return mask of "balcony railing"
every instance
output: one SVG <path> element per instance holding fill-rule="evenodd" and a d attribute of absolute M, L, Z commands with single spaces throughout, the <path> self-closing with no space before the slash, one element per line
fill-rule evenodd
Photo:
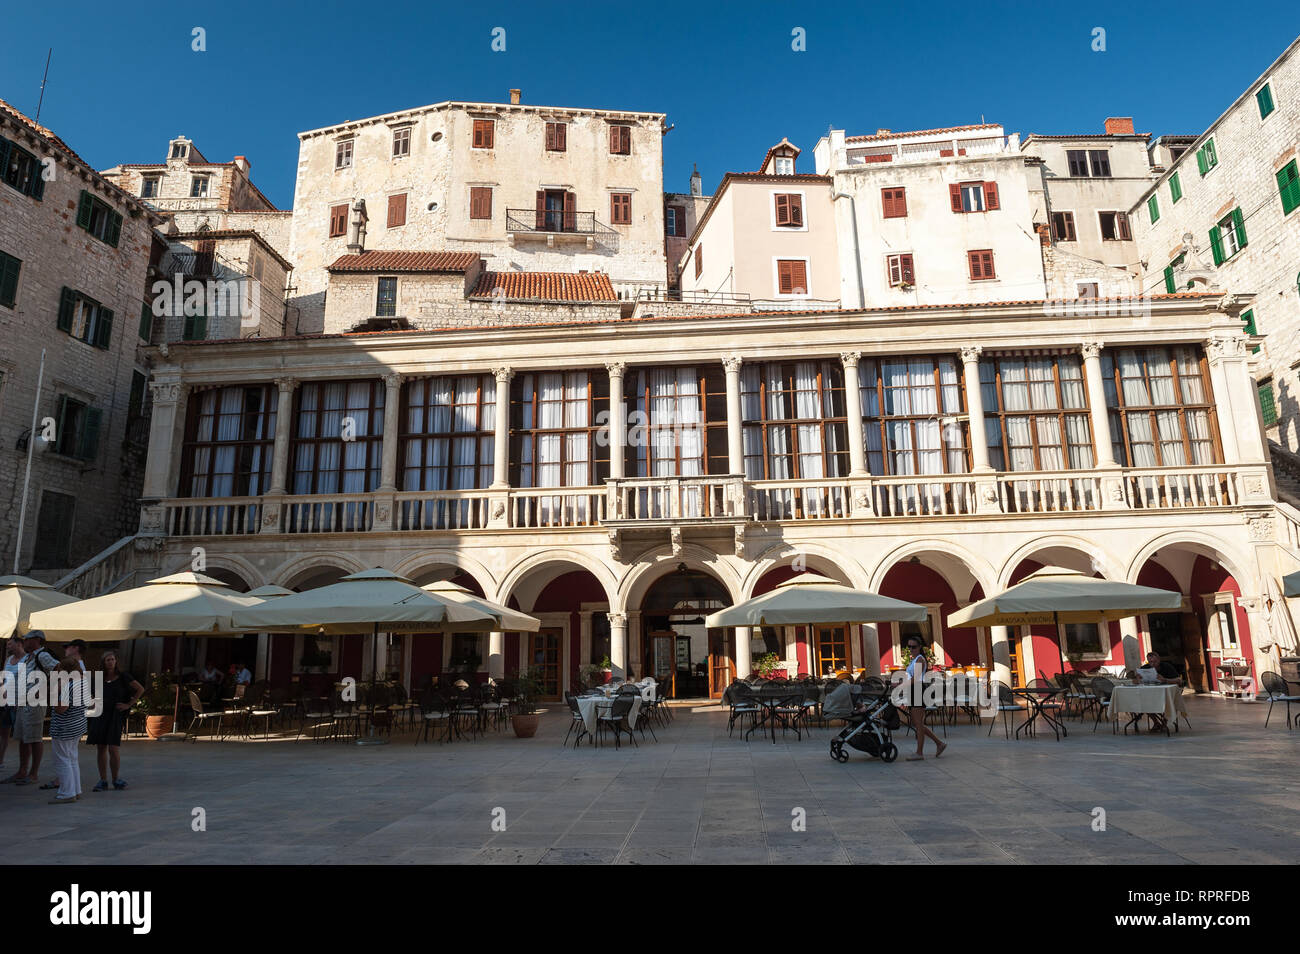
<path fill-rule="evenodd" d="M 844 519 L 901 520 L 1065 514 L 1124 509 L 1214 510 L 1246 503 L 1269 504 L 1263 467 L 1217 465 L 1096 471 L 844 477 L 815 479 L 750 481 L 736 475 L 609 479 L 606 486 L 453 490 L 384 493 L 164 499 L 157 524 L 168 537 L 225 536 L 264 533 L 316 534 L 490 531 L 709 524 L 742 522 L 797 523 Z"/>
<path fill-rule="evenodd" d="M 506 228 L 508 233 L 564 234 L 591 235 L 595 233 L 597 225 L 594 212 L 524 209 L 506 209 Z"/>

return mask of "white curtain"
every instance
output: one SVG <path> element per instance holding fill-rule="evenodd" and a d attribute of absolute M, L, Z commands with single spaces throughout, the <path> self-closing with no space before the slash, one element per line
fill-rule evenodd
<path fill-rule="evenodd" d="M 818 480 L 825 477 L 821 434 L 823 417 L 822 406 L 822 396 L 818 388 L 818 365 L 814 362 L 800 362 L 795 365 L 795 412 L 800 423 L 796 424 L 800 475 L 804 481 Z M 803 490 L 804 513 L 809 516 L 825 516 L 827 501 L 824 488 L 804 485 Z"/>

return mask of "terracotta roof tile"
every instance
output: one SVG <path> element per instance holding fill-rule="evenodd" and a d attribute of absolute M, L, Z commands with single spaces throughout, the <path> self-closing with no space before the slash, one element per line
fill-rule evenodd
<path fill-rule="evenodd" d="M 476 286 L 470 294 L 470 298 L 566 302 L 614 302 L 618 300 L 608 275 L 602 272 L 565 273 L 553 272 L 507 272 L 485 271 L 480 277 Z"/>
<path fill-rule="evenodd" d="M 979 124 L 908 131 L 902 131 L 859 136 L 846 137 L 846 143 L 852 143 L 867 142 L 934 134 L 971 131 L 985 129 L 999 129 L 999 124 Z"/>
<path fill-rule="evenodd" d="M 0 99 L 0 111 L 6 114 L 18 122 L 26 126 L 34 132 L 45 138 L 84 165 L 89 165 L 58 136 L 46 127 L 40 125 L 32 119 L 2 99 Z"/>
<path fill-rule="evenodd" d="M 393 250 L 395 251 L 371 250 L 356 254 L 345 254 L 328 266 L 327 270 L 331 272 L 399 272 L 462 273 L 470 270 L 481 257 L 475 252 Z"/>

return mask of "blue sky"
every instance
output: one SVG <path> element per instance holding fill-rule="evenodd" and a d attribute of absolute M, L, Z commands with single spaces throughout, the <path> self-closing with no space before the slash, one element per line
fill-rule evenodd
<path fill-rule="evenodd" d="M 854 134 L 991 121 L 1018 132 L 1101 132 L 1107 115 L 1133 115 L 1139 132 L 1200 133 L 1300 33 L 1300 13 L 1250 0 L 1224 5 L 1192 0 L 1173 6 L 1127 2 L 1079 4 L 937 2 L 925 4 L 682 3 L 666 0 L 628 9 L 617 3 L 288 3 L 233 0 L 203 9 L 180 4 L 12 4 L 4 16 L 10 41 L 0 65 L 0 97 L 34 115 L 47 48 L 55 47 L 41 118 L 95 167 L 162 160 L 168 138 L 184 133 L 214 162 L 247 155 L 255 182 L 280 208 L 291 207 L 298 131 L 448 99 L 503 102 L 510 87 L 522 87 L 524 102 L 663 111 L 675 128 L 665 138 L 665 189 L 685 192 L 693 162 L 710 191 L 726 170 L 753 170 L 770 144 L 786 136 L 806 151 L 801 171 L 811 171 L 813 143 L 832 125 Z M 194 26 L 206 28 L 207 52 L 190 49 Z M 506 52 L 490 50 L 494 27 L 505 28 Z M 805 29 L 807 51 L 792 51 L 792 29 Z M 1094 27 L 1105 29 L 1106 51 L 1092 51 Z"/>

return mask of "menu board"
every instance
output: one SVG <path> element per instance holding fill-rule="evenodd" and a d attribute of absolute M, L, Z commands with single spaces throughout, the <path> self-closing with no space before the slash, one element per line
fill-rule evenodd
<path fill-rule="evenodd" d="M 652 634 L 653 646 L 653 658 L 654 670 L 653 675 L 657 676 L 671 674 L 674 670 L 673 643 L 675 634 L 671 633 L 661 634 Z"/>
<path fill-rule="evenodd" d="M 692 667 L 691 664 L 691 637 L 683 636 L 676 637 L 676 669 L 680 672 L 690 672 Z"/>

